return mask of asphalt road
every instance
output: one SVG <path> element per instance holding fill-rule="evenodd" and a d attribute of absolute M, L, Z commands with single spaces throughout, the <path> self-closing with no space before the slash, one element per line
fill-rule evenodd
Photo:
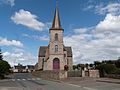
<path fill-rule="evenodd" d="M 4 80 L 0 81 L 0 90 L 80 90 L 80 87 L 73 86 L 68 84 L 55 82 L 51 81 L 43 80 L 39 78 L 33 77 L 31 74 L 27 73 L 17 73 L 15 74 L 13 79 Z M 85 89 L 81 89 L 82 90 L 86 90 Z"/>
<path fill-rule="evenodd" d="M 106 81 L 108 82 L 101 80 L 87 80 L 72 82 L 73 81 L 69 82 L 55 82 L 51 81 L 43 80 L 40 78 L 33 77 L 31 74 L 27 73 L 18 73 L 13 75 L 15 76 L 11 79 L 1 80 L 0 83 L 0 90 L 120 90 L 120 85 L 119 81 L 117 84 L 115 80 L 115 82 L 110 82 Z"/>

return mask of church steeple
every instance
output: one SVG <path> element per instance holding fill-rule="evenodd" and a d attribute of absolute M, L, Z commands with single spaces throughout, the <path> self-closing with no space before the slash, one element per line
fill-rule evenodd
<path fill-rule="evenodd" d="M 58 8 L 58 1 L 56 1 L 56 7 L 55 11 L 54 18 L 51 29 L 62 29 L 60 20 Z"/>

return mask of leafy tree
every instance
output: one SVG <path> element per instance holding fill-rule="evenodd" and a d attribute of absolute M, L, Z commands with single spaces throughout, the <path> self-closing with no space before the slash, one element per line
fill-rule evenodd
<path fill-rule="evenodd" d="M 73 70 L 76 70 L 77 68 L 77 66 L 75 65 L 73 65 Z"/>
<path fill-rule="evenodd" d="M 115 64 L 117 68 L 120 68 L 120 60 L 119 58 L 116 62 L 115 60 Z"/>
<path fill-rule="evenodd" d="M 88 70 L 89 65 L 87 62 L 85 65 L 85 66 Z"/>
<path fill-rule="evenodd" d="M 96 67 L 100 65 L 102 63 L 98 61 L 94 61 L 95 68 Z"/>
<path fill-rule="evenodd" d="M 3 60 L 3 57 L 1 49 L 0 50 L 0 60 Z"/>
<path fill-rule="evenodd" d="M 4 75 L 9 73 L 10 66 L 7 61 L 1 60 L 0 61 L 0 78 L 4 78 Z"/>
<path fill-rule="evenodd" d="M 8 62 L 3 60 L 3 58 L 2 53 L 0 48 L 0 79 L 3 79 L 5 74 L 8 74 L 9 72 L 10 66 Z"/>
<path fill-rule="evenodd" d="M 103 76 L 105 76 L 105 74 L 113 74 L 117 69 L 115 65 L 113 64 L 106 64 L 102 63 L 104 64 L 98 64 L 100 65 L 96 66 L 96 70 L 97 68 L 100 72 L 100 75 Z"/>
<path fill-rule="evenodd" d="M 120 69 L 118 68 L 117 68 L 114 73 L 115 74 L 120 75 Z"/>
<path fill-rule="evenodd" d="M 91 64 L 88 65 L 91 67 L 95 66 L 91 63 Z"/>

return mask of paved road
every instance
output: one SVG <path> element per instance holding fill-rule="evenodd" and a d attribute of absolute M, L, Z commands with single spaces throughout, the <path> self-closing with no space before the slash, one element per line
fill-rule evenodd
<path fill-rule="evenodd" d="M 101 80 L 96 80 L 90 79 L 91 80 L 86 80 L 78 81 L 80 80 L 73 82 L 74 81 L 69 82 L 65 83 L 67 82 L 55 82 L 44 80 L 43 80 L 40 78 L 33 77 L 31 74 L 25 73 L 17 73 L 19 74 L 15 74 L 13 79 L 4 80 L 0 81 L 0 90 L 120 90 L 120 84 L 119 80 L 117 83 L 116 79 L 114 82 L 112 82 Z"/>
<path fill-rule="evenodd" d="M 87 90 L 120 90 L 120 79 L 116 79 L 104 78 L 71 78 L 67 80 L 64 80 L 64 82 L 69 83 L 73 85 L 79 86 Z M 80 90 L 82 90 L 81 88 Z"/>
<path fill-rule="evenodd" d="M 74 86 L 63 83 L 54 82 L 40 79 L 41 78 L 36 78 L 31 75 L 32 74 L 24 73 L 19 73 L 15 74 L 13 79 L 5 80 L 0 81 L 0 90 L 79 90 L 81 89 L 78 87 Z M 82 89 L 80 90 L 85 90 L 86 89 Z"/>

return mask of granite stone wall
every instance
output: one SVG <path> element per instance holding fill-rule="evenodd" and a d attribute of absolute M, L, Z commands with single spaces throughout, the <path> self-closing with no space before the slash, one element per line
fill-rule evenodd
<path fill-rule="evenodd" d="M 44 71 L 36 71 L 32 73 L 33 75 L 41 78 L 48 79 L 53 79 L 58 80 L 62 79 L 67 78 L 67 71 L 62 70 L 60 71 L 54 71 L 50 70 L 46 70 Z"/>

